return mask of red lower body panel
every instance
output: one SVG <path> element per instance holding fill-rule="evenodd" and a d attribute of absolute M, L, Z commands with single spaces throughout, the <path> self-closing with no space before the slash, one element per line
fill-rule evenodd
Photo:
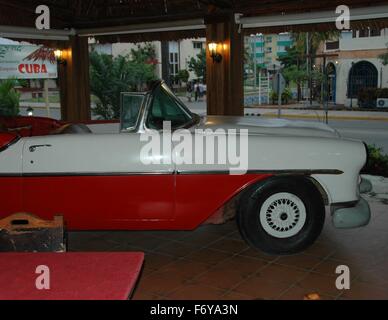
<path fill-rule="evenodd" d="M 202 175 L 176 175 L 176 194 L 175 217 L 175 228 L 182 229 L 194 229 L 205 221 L 231 198 L 236 195 L 247 186 L 258 181 L 268 178 L 271 175 L 263 174 L 229 175 L 207 174 Z"/>
<path fill-rule="evenodd" d="M 16 212 L 26 212 L 34 214 L 42 218 L 51 219 L 55 215 L 63 215 L 69 230 L 142 230 L 150 229 L 173 230 L 181 229 L 186 230 L 194 229 L 206 220 L 226 202 L 244 188 L 253 183 L 267 178 L 271 175 L 263 174 L 231 175 L 207 174 L 198 175 L 132 175 L 110 176 L 76 176 L 26 177 L 0 178 L 1 203 L 0 218 Z"/>

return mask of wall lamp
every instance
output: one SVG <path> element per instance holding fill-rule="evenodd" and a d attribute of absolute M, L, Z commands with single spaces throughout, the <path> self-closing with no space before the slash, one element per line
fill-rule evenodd
<path fill-rule="evenodd" d="M 68 64 L 67 63 L 67 62 L 63 57 L 63 51 L 59 49 L 58 49 L 54 51 L 54 54 L 56 58 L 58 63 L 64 65 Z"/>
<path fill-rule="evenodd" d="M 214 42 L 212 42 L 208 44 L 208 47 L 211 58 L 212 56 L 213 62 L 215 62 L 220 63 L 222 60 L 222 55 L 219 53 L 217 51 L 218 44 Z"/>
<path fill-rule="evenodd" d="M 33 116 L 34 111 L 32 107 L 28 107 L 26 110 L 28 116 Z"/>

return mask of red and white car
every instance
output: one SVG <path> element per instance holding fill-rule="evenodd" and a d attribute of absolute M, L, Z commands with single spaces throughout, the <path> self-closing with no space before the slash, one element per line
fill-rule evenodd
<path fill-rule="evenodd" d="M 241 233 L 250 245 L 272 254 L 288 254 L 302 251 L 314 242 L 322 230 L 325 218 L 325 206 L 330 206 L 333 223 L 337 228 L 351 228 L 366 225 L 370 219 L 369 205 L 360 195 L 360 184 L 368 184 L 358 175 L 367 161 L 367 149 L 362 142 L 344 139 L 334 130 L 323 124 L 304 122 L 241 117 L 209 116 L 201 117 L 191 112 L 175 97 L 164 83 L 160 82 L 148 92 L 123 94 L 121 126 L 117 133 L 95 134 L 83 126 L 69 126 L 57 129 L 55 134 L 22 138 L 12 133 L 0 133 L 0 218 L 18 212 L 28 212 L 47 219 L 63 214 L 68 230 L 190 230 L 210 222 L 219 223 L 235 216 Z M 207 164 L 203 165 L 170 163 L 145 164 L 141 150 L 145 143 L 139 136 L 151 130 L 161 130 L 162 121 L 171 121 L 173 131 L 185 127 L 191 135 L 197 135 L 196 129 L 207 129 L 214 134 L 216 129 L 248 129 L 248 167 L 246 173 L 240 175 L 230 174 L 226 164 Z M 222 209 L 232 202 L 238 204 L 235 214 Z M 177 156 L 164 149 L 154 157 L 163 158 Z"/>

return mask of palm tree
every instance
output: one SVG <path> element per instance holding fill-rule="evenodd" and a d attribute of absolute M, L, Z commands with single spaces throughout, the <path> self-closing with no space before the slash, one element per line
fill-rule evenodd
<path fill-rule="evenodd" d="M 292 37 L 299 52 L 308 53 L 312 56 L 316 55 L 320 45 L 326 41 L 332 40 L 333 41 L 338 40 L 341 32 L 338 30 L 332 30 L 328 31 L 314 32 L 310 32 L 292 33 Z M 308 39 L 309 48 L 307 48 L 307 41 Z"/>
<path fill-rule="evenodd" d="M 330 31 L 293 33 L 292 37 L 294 40 L 297 50 L 295 50 L 301 54 L 302 61 L 305 60 L 307 68 L 308 76 L 310 91 L 310 102 L 313 98 L 312 89 L 312 75 L 313 77 L 312 66 L 314 65 L 318 49 L 319 49 L 322 44 L 329 40 L 333 41 L 338 40 L 341 33 L 341 31 L 337 30 L 330 30 Z"/>

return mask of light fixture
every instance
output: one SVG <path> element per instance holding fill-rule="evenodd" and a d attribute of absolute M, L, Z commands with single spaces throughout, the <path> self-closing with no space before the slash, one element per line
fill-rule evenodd
<path fill-rule="evenodd" d="M 66 61 L 67 60 L 63 59 L 63 51 L 59 49 L 56 49 L 54 52 L 54 54 L 56 58 L 58 63 L 61 64 L 66 65 Z"/>
<path fill-rule="evenodd" d="M 32 107 L 28 107 L 26 111 L 28 116 L 33 116 L 33 111 L 34 111 Z"/>
<path fill-rule="evenodd" d="M 219 53 L 217 51 L 218 44 L 214 42 L 210 42 L 208 45 L 209 52 L 211 57 L 212 57 L 213 61 L 218 63 L 222 61 L 222 55 Z"/>

